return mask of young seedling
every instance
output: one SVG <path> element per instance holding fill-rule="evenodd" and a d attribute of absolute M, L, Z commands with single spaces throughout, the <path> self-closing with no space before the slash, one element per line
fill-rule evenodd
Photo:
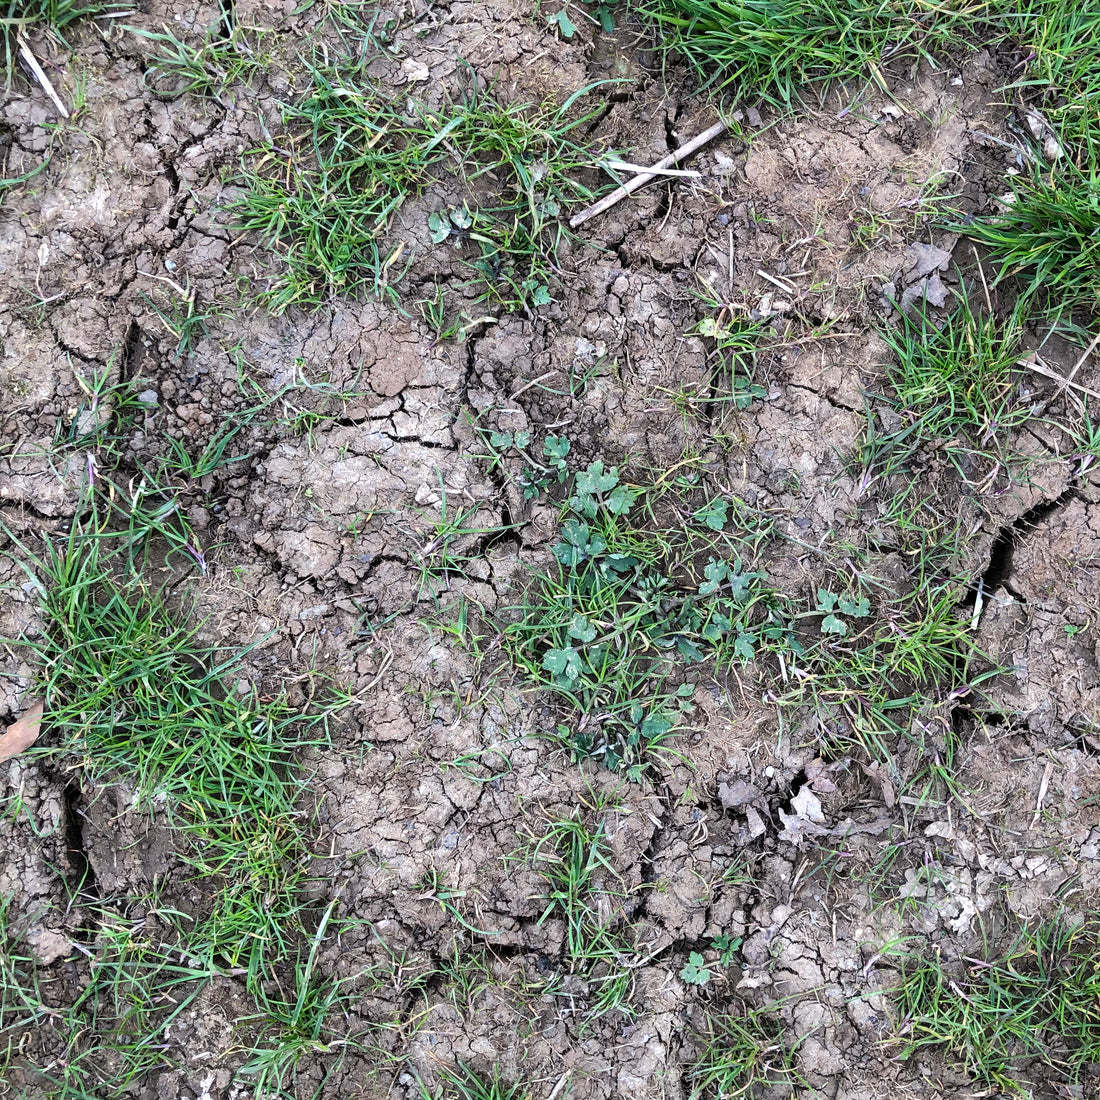
<path fill-rule="evenodd" d="M 704 986 L 711 980 L 711 971 L 706 967 L 703 955 L 697 952 L 691 952 L 688 961 L 679 972 L 680 979 L 690 985 Z"/>

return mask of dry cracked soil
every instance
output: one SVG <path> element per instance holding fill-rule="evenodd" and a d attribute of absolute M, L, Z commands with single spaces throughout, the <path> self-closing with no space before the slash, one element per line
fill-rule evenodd
<path fill-rule="evenodd" d="M 647 186 L 563 243 L 551 305 L 483 318 L 460 339 L 440 340 L 413 304 L 442 285 L 481 317 L 456 253 L 430 244 L 425 223 L 448 181 L 399 210 L 393 229 L 411 256 L 394 298 L 333 298 L 315 310 L 274 314 L 254 301 L 280 263 L 227 214 L 243 156 L 278 128 L 277 102 L 296 91 L 289 58 L 304 45 L 339 41 L 321 5 L 238 0 L 227 9 L 240 26 L 264 28 L 277 62 L 218 98 L 158 93 L 147 78 L 149 46 L 120 23 L 199 39 L 223 14 L 215 5 L 151 0 L 139 14 L 75 26 L 67 49 L 42 33 L 29 38 L 63 97 L 84 96 L 81 112 L 64 125 L 39 87 L 17 71 L 0 108 L 0 159 L 8 179 L 50 163 L 0 205 L 0 502 L 5 530 L 25 544 L 66 532 L 81 504 L 88 468 L 59 447 L 94 376 L 139 388 L 145 412 L 122 445 L 134 468 L 174 440 L 198 451 L 258 393 L 282 396 L 231 440 L 231 462 L 176 488 L 206 563 L 187 577 L 205 643 L 250 649 L 241 673 L 265 690 L 301 691 L 311 669 L 347 686 L 356 701 L 339 715 L 333 748 L 304 761 L 317 803 L 310 902 L 338 901 L 344 932 L 321 945 L 320 971 L 351 981 L 347 1026 L 375 1030 L 375 1053 L 310 1051 L 299 1065 L 295 1095 L 414 1097 L 442 1063 L 523 1082 L 535 1097 L 686 1098 L 708 1020 L 770 1005 L 796 1075 L 762 1094 L 870 1098 L 975 1095 L 947 1055 L 898 1060 L 890 992 L 898 973 L 887 946 L 908 937 L 963 958 L 1010 919 L 1039 919 L 1059 896 L 1092 897 L 1100 885 L 1098 784 L 1100 483 L 1059 453 L 1054 431 L 1022 428 L 1012 446 L 1029 460 L 1026 478 L 973 477 L 972 491 L 944 490 L 944 507 L 963 529 L 958 600 L 975 618 L 978 648 L 1009 669 L 971 696 L 929 698 L 912 720 L 953 733 L 956 801 L 904 796 L 855 753 L 824 755 L 812 724 L 779 712 L 773 670 L 762 665 L 699 683 L 673 749 L 636 781 L 571 757 L 545 736 L 561 715 L 493 656 L 472 654 L 432 625 L 463 599 L 491 614 L 515 601 L 533 569 L 547 569 L 559 508 L 516 489 L 522 459 L 486 462 L 482 430 L 567 434 L 578 463 L 598 458 L 652 478 L 694 454 L 716 486 L 772 517 L 782 535 L 761 551 L 764 567 L 787 591 L 810 593 L 823 579 L 822 546 L 871 546 L 879 503 L 850 461 L 865 421 L 865 393 L 881 386 L 886 292 L 901 293 L 922 240 L 971 263 L 971 245 L 919 215 L 931 179 L 964 210 L 984 212 L 1005 186 L 1004 109 L 995 105 L 1008 60 L 986 53 L 891 74 L 891 93 L 841 87 L 795 117 L 754 112 L 691 159 L 699 177 Z M 564 42 L 521 0 L 412 0 L 377 17 L 392 28 L 371 72 L 392 97 L 444 98 L 476 75 L 505 103 L 563 100 L 588 82 L 616 77 L 585 139 L 649 164 L 712 122 L 715 110 L 629 20 L 609 34 L 587 23 Z M 46 757 L 0 763 L 0 791 L 26 809 L 1 820 L 0 888 L 57 1004 L 80 993 L 104 908 L 135 920 L 155 886 L 172 909 L 196 913 L 204 903 L 163 820 L 129 812 L 126 786 L 91 786 L 71 764 Z M 592 1016 L 593 988 L 569 967 L 563 921 L 543 918 L 547 886 L 522 856 L 550 821 L 601 820 L 608 862 L 596 875 L 606 916 L 633 942 L 631 1011 Z M 222 975 L 164 1031 L 165 1063 L 114 1097 L 248 1098 L 238 1019 L 251 1011 L 239 977 Z M 699 289 L 769 319 L 782 338 L 757 364 L 762 397 L 732 415 L 676 400 L 708 380 L 716 349 L 697 329 L 709 309 Z M 31 585 L 9 556 L 0 593 L 0 636 L 32 636 L 43 628 Z M 0 673 L 0 715 L 11 722 L 34 694 L 35 670 L 24 651 L 8 646 Z M 7 1095 L 51 1096 L 30 1070 L 56 1061 L 58 1037 L 38 1036 L 10 1066 Z M 424 572 L 445 509 L 463 521 L 449 549 L 462 569 Z M 175 283 L 205 318 L 182 353 L 170 316 Z M 713 976 L 701 987 L 680 976 L 691 952 L 703 953 Z M 1045 378 L 1025 376 L 1037 404 L 1062 399 Z M 901 548 L 873 543 L 883 576 L 900 563 Z M 723 934 L 743 941 L 725 967 L 710 944 Z M 1077 380 L 1100 389 L 1100 368 L 1087 363 Z"/>

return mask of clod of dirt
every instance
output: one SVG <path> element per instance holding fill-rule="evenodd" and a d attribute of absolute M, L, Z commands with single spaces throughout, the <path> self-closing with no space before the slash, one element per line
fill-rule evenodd
<path fill-rule="evenodd" d="M 901 274 L 901 282 L 904 287 L 898 307 L 903 313 L 911 313 L 921 301 L 940 309 L 945 305 L 948 291 L 940 279 L 940 273 L 946 271 L 951 261 L 951 251 L 932 245 L 919 242 L 908 246 L 905 256 L 911 265 Z"/>

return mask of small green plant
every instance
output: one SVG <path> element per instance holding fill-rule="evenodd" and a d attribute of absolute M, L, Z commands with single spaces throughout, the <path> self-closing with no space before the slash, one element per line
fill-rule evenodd
<path fill-rule="evenodd" d="M 847 636 L 849 629 L 848 618 L 866 618 L 870 612 L 870 603 L 866 597 L 856 598 L 845 595 L 838 595 L 820 587 L 817 591 L 817 610 L 825 614 L 821 622 L 821 631 L 825 634 L 834 634 L 840 637 Z"/>
<path fill-rule="evenodd" d="M 721 411 L 723 407 L 729 405 L 738 410 L 748 408 L 753 402 L 767 396 L 767 389 L 755 381 L 756 356 L 769 330 L 766 323 L 737 317 L 730 317 L 728 307 L 722 306 L 709 293 L 703 296 L 710 306 L 718 310 L 717 315 L 705 317 L 693 331 L 697 335 L 714 341 L 714 362 L 705 389 L 695 395 L 694 403 L 701 403 L 705 409 Z"/>
<path fill-rule="evenodd" d="M 711 943 L 712 949 L 719 952 L 719 964 L 724 967 L 731 966 L 742 943 L 742 938 L 729 935 L 724 933 L 714 938 Z"/>
<path fill-rule="evenodd" d="M 1059 424 L 1069 434 L 1072 444 L 1070 456 L 1075 463 L 1074 476 L 1079 478 L 1093 469 L 1100 460 L 1100 422 L 1094 423 L 1086 408 L 1082 406 L 1080 422 L 1075 428 L 1069 428 Z"/>
<path fill-rule="evenodd" d="M 801 652 L 782 599 L 766 585 L 765 573 L 748 570 L 733 547 L 747 542 L 731 530 L 736 503 L 710 496 L 687 511 L 688 522 L 664 532 L 631 523 L 632 512 L 653 509 L 665 493 L 623 484 L 619 470 L 597 459 L 574 475 L 559 539 L 552 548 L 558 571 L 535 579 L 521 605 L 507 609 L 501 632 L 507 653 L 533 680 L 550 688 L 575 713 L 557 726 L 556 735 L 578 757 L 595 756 L 612 768 L 626 767 L 629 776 L 638 777 L 647 757 L 669 737 L 692 704 L 693 686 L 682 682 L 672 687 L 686 666 L 709 659 L 721 666 L 753 660 L 760 652 Z"/>
<path fill-rule="evenodd" d="M 774 1011 L 745 1009 L 732 1006 L 728 1012 L 710 1018 L 708 1031 L 698 1037 L 701 1053 L 687 1069 L 687 1078 L 693 1087 L 689 1097 L 716 1100 L 753 1095 L 764 1088 L 789 1089 L 799 1081 L 793 1066 L 799 1043 L 785 1040 L 783 1026 Z"/>
<path fill-rule="evenodd" d="M 458 159 L 465 194 L 449 206 L 428 215 L 428 232 L 436 247 L 452 240 L 486 299 L 513 310 L 549 304 L 549 287 L 556 278 L 553 259 L 564 231 L 557 217 L 573 202 L 590 200 L 594 193 L 576 180 L 575 168 L 594 159 L 574 138 L 594 113 L 577 115 L 573 106 L 596 86 L 584 87 L 561 105 L 499 105 L 486 94 L 438 109 L 411 101 L 400 110 L 368 81 L 362 62 L 307 64 L 311 86 L 296 103 L 282 105 L 285 133 L 255 154 L 243 181 L 247 189 L 234 210 L 242 227 L 257 232 L 266 245 L 283 253 L 284 268 L 265 297 L 278 312 L 293 304 L 315 308 L 328 295 L 366 290 L 390 296 L 408 258 L 405 243 L 387 244 L 390 221 L 405 199 L 420 192 L 440 176 L 436 166 L 448 155 Z M 477 201 L 486 192 L 481 179 L 491 172 L 498 181 L 492 189 L 499 202 Z"/>
<path fill-rule="evenodd" d="M 612 887 L 619 881 L 612 863 L 602 818 L 592 827 L 579 813 L 572 818 L 552 822 L 546 833 L 532 845 L 530 862 L 548 886 L 544 909 L 537 922 L 541 925 L 554 916 L 565 924 L 565 950 L 572 972 L 586 975 L 594 992 L 589 1008 L 589 1018 L 596 1018 L 616 1009 L 630 1014 L 629 997 L 633 988 L 633 971 L 627 964 L 634 954 L 624 932 L 617 929 L 618 915 L 607 916 L 599 901 L 613 899 Z M 605 808 L 598 798 L 593 809 L 599 812 Z"/>
<path fill-rule="evenodd" d="M 156 314 L 161 323 L 177 340 L 177 346 L 173 354 L 178 364 L 194 352 L 197 341 L 210 333 L 205 322 L 220 315 L 219 309 L 212 308 L 204 312 L 196 311 L 196 292 L 171 280 L 166 280 L 178 296 L 170 299 L 167 310 L 163 310 L 146 295 L 142 294 L 141 298 Z"/>
<path fill-rule="evenodd" d="M 543 461 L 536 461 L 529 452 L 532 435 L 530 429 L 513 432 L 482 432 L 490 449 L 490 457 L 494 466 L 498 466 L 503 455 L 514 449 L 527 463 L 518 481 L 526 500 L 535 499 L 552 486 L 564 484 L 569 475 L 567 460 L 571 447 L 570 441 L 564 437 L 548 435 L 543 443 L 542 452 Z"/>
<path fill-rule="evenodd" d="M 963 1068 L 977 1083 L 1027 1095 L 1038 1067 L 1045 1080 L 1053 1077 L 1074 1086 L 1100 1057 L 1100 1021 L 1095 1010 L 1100 994 L 1098 932 L 1092 924 L 1072 925 L 1057 921 L 1022 929 L 1007 950 L 987 960 L 970 958 L 951 964 L 935 951 L 903 956 L 901 981 L 896 991 L 900 1054 L 904 1059 L 930 1048 L 942 1049 L 959 1060 Z"/>
<path fill-rule="evenodd" d="M 438 599 L 439 593 L 448 589 L 451 579 L 465 577 L 470 563 L 481 558 L 480 547 L 486 538 L 503 534 L 513 528 L 499 524 L 481 524 L 474 522 L 475 517 L 485 517 L 485 506 L 476 504 L 465 507 L 455 507 L 448 497 L 442 473 L 438 473 L 440 502 L 438 514 L 426 517 L 430 535 L 414 550 L 412 557 L 419 573 L 417 601 L 427 595 L 434 601 Z"/>
<path fill-rule="evenodd" d="M 688 961 L 679 972 L 680 977 L 686 984 L 702 986 L 707 984 L 711 978 L 711 971 L 706 967 L 703 955 L 697 952 L 691 952 Z"/>
<path fill-rule="evenodd" d="M 447 289 L 437 283 L 431 297 L 419 299 L 416 304 L 421 317 L 435 335 L 435 339 L 439 342 L 455 338 L 462 332 L 462 318 L 449 317 L 447 307 Z"/>
<path fill-rule="evenodd" d="M 695 513 L 693 517 L 695 522 L 700 523 L 714 531 L 720 532 L 725 528 L 728 518 L 730 506 L 728 500 L 721 497 L 716 497 Z"/>
<path fill-rule="evenodd" d="M 171 474 L 179 474 L 191 481 L 196 481 L 222 467 L 246 460 L 250 456 L 244 455 L 227 457 L 225 452 L 230 443 L 240 431 L 244 424 L 229 422 L 210 439 L 197 456 L 192 456 L 182 442 L 172 437 L 165 437 L 171 453 L 163 462 L 164 469 Z"/>
<path fill-rule="evenodd" d="M 551 27 L 556 28 L 561 38 L 565 40 L 571 39 L 578 29 L 570 18 L 566 8 L 563 8 L 547 18 L 547 24 Z"/>

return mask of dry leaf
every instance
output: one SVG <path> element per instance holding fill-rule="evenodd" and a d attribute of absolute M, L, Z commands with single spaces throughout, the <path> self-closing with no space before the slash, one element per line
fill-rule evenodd
<path fill-rule="evenodd" d="M 952 253 L 936 246 L 918 242 L 907 247 L 906 256 L 910 266 L 904 270 L 904 283 L 912 283 L 929 276 L 936 272 L 946 270 L 950 262 Z"/>
<path fill-rule="evenodd" d="M 758 811 L 751 806 L 746 806 L 744 812 L 746 821 L 739 831 L 737 841 L 738 845 L 745 845 L 765 834 L 766 826 L 762 817 Z"/>
<path fill-rule="evenodd" d="M 928 304 L 940 309 L 946 304 L 947 289 L 940 279 L 938 272 L 933 272 L 931 275 L 907 287 L 903 292 L 899 305 L 902 312 L 909 313 L 923 298 Z"/>
<path fill-rule="evenodd" d="M 761 799 L 761 795 L 758 789 L 738 778 L 732 783 L 720 782 L 719 787 L 719 797 L 724 810 L 739 809 L 750 804 L 759 803 Z"/>
<path fill-rule="evenodd" d="M 865 774 L 878 785 L 885 805 L 888 810 L 894 807 L 896 799 L 894 787 L 889 778 L 888 771 L 882 763 L 876 762 L 869 764 L 861 763 L 861 767 Z"/>
<path fill-rule="evenodd" d="M 829 831 L 825 824 L 825 818 L 820 801 L 808 785 L 804 785 L 792 799 L 790 805 L 793 812 L 789 814 L 780 808 L 778 812 L 782 826 L 777 839 L 790 843 L 800 844 L 804 837 L 821 835 Z"/>
<path fill-rule="evenodd" d="M 8 726 L 6 732 L 0 738 L 0 762 L 4 761 L 20 754 L 33 745 L 38 738 L 45 705 L 40 702 L 31 707 L 15 722 Z"/>
<path fill-rule="evenodd" d="M 826 819 L 820 801 L 807 784 L 803 785 L 798 792 L 792 799 L 790 805 L 796 815 L 818 824 L 824 824 Z"/>
<path fill-rule="evenodd" d="M 430 71 L 426 65 L 411 58 L 406 58 L 402 63 L 401 69 L 408 82 L 413 83 L 421 83 L 430 80 Z"/>
<path fill-rule="evenodd" d="M 818 793 L 823 794 L 835 793 L 837 789 L 836 785 L 827 775 L 832 770 L 832 766 L 817 758 L 806 765 L 805 771 L 809 785 Z"/>
<path fill-rule="evenodd" d="M 1029 109 L 1024 116 L 1026 124 L 1033 137 L 1040 142 L 1044 158 L 1049 162 L 1053 162 L 1064 155 L 1064 151 L 1058 140 L 1054 129 L 1041 113 L 1033 109 Z"/>

